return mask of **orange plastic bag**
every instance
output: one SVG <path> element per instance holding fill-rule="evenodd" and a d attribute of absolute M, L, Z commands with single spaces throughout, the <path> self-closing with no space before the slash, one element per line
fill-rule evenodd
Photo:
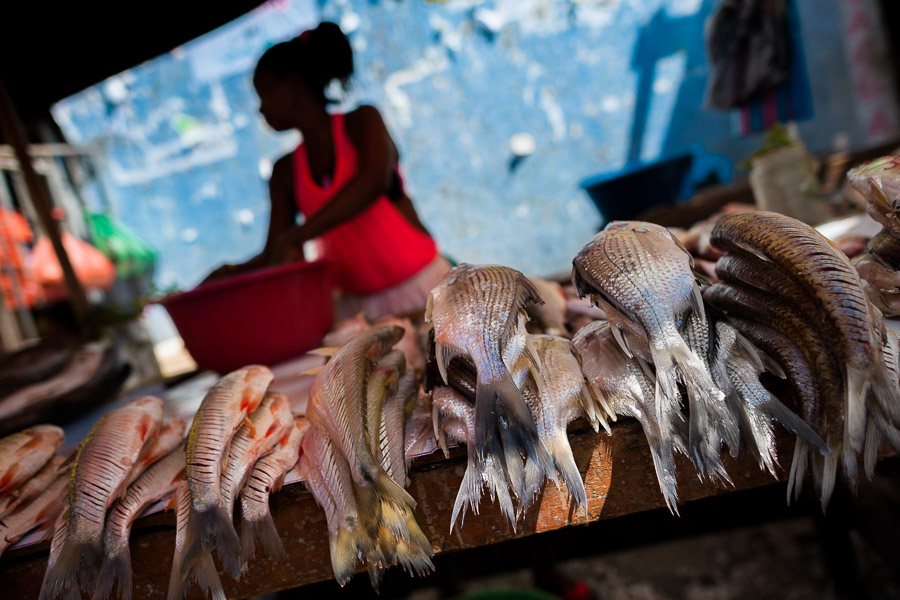
<path fill-rule="evenodd" d="M 71 262 L 77 278 L 86 290 L 106 290 L 110 288 L 115 278 L 115 267 L 109 259 L 93 246 L 64 231 L 62 235 L 63 244 Z M 66 297 L 63 272 L 49 238 L 41 235 L 30 252 L 29 261 L 32 277 L 43 289 L 48 300 L 59 300 Z"/>

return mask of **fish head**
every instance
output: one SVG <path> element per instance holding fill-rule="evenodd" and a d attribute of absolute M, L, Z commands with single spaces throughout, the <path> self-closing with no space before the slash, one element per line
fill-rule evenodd
<path fill-rule="evenodd" d="M 866 197 L 867 201 L 875 205 L 883 211 L 894 212 L 900 209 L 900 156 L 885 156 L 865 163 L 851 170 L 847 174 L 848 180 L 853 188 Z"/>

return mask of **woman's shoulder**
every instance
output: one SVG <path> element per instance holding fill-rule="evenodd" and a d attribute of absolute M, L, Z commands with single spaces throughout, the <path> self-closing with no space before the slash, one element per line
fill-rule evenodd
<path fill-rule="evenodd" d="M 353 110 L 344 114 L 344 117 L 348 132 L 366 130 L 371 131 L 373 127 L 387 131 L 381 114 L 375 106 L 371 105 L 361 105 Z"/>
<path fill-rule="evenodd" d="M 272 181 L 276 182 L 281 185 L 292 185 L 294 168 L 293 161 L 293 153 L 289 153 L 276 160 L 272 167 L 271 177 Z"/>

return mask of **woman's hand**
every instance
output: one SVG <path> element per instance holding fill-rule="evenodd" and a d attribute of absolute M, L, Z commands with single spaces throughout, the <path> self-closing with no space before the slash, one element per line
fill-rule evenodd
<path fill-rule="evenodd" d="M 282 264 L 301 261 L 304 260 L 303 244 L 307 241 L 305 238 L 302 226 L 295 226 L 286 231 L 279 237 L 273 250 L 273 255 L 271 259 L 273 264 Z"/>

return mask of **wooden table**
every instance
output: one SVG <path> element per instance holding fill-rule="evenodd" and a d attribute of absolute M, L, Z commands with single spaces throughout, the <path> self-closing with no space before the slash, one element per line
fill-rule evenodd
<path fill-rule="evenodd" d="M 612 436 L 580 428 L 569 435 L 576 462 L 584 476 L 589 506 L 587 516 L 571 507 L 564 488 L 559 492 L 551 482 L 514 532 L 498 509 L 487 497 L 483 498 L 480 515 L 467 514 L 462 532 L 449 530 L 451 512 L 466 463 L 464 452 L 458 452 L 445 461 L 440 454 L 427 457 L 412 469 L 410 492 L 418 501 L 417 519 L 437 554 L 453 552 L 663 507 L 664 502 L 658 487 L 645 437 L 637 421 L 623 419 L 614 425 Z M 326 522 L 323 514 L 301 482 L 287 486 L 271 500 L 273 515 L 289 557 L 288 561 L 257 560 L 239 583 L 224 574 L 220 575 L 228 597 L 241 598 L 332 579 Z M 134 570 L 135 598 L 165 598 L 174 547 L 174 514 L 170 512 L 147 516 L 136 522 L 131 541 Z M 754 465 L 746 466 L 727 457 L 725 462 L 735 487 L 724 487 L 700 482 L 687 459 L 678 454 L 677 465 L 680 502 L 684 502 L 774 484 L 777 480 Z M 0 562 L 0 578 L 11 598 L 37 598 L 46 565 L 49 544 L 44 543 L 9 552 Z M 792 437 L 784 434 L 778 441 L 784 469 L 790 467 Z M 195 597 L 198 589 L 190 588 Z"/>

